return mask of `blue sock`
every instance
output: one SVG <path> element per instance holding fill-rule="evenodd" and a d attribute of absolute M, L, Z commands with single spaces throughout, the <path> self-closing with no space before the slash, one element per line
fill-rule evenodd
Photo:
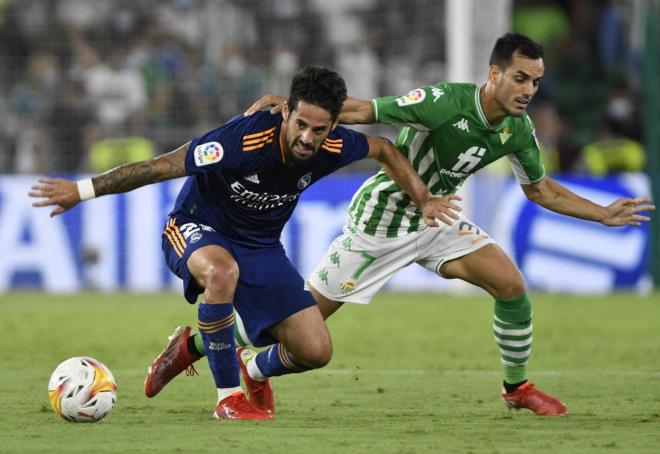
<path fill-rule="evenodd" d="M 309 370 L 309 368 L 297 363 L 291 354 L 286 350 L 282 344 L 278 343 L 273 345 L 269 348 L 259 353 L 255 359 L 257 366 L 264 376 L 268 377 L 285 375 L 292 373 L 297 373 Z"/>
<path fill-rule="evenodd" d="M 239 369 L 235 350 L 233 304 L 229 303 L 221 304 L 209 304 L 201 303 L 198 307 L 198 317 L 199 329 L 204 345 L 209 363 L 217 388 L 228 388 L 240 386 Z"/>

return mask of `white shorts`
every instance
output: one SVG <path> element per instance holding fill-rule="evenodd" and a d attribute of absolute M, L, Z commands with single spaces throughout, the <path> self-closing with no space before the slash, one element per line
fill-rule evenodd
<path fill-rule="evenodd" d="M 424 229 L 395 238 L 375 237 L 353 228 L 344 227 L 344 234 L 336 238 L 331 244 L 324 257 L 309 278 L 310 285 L 324 296 L 335 301 L 368 304 L 375 295 L 394 274 L 412 263 L 416 263 L 439 275 L 443 263 L 466 255 L 486 245 L 494 242 L 486 233 L 467 219 L 462 217 L 451 226 L 442 224 L 438 227 Z"/>

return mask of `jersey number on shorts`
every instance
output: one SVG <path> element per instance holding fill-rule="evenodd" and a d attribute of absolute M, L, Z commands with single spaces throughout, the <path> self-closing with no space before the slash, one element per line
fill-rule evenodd
<path fill-rule="evenodd" d="M 364 262 L 359 266 L 357 268 L 351 277 L 356 280 L 357 280 L 364 271 L 372 264 L 375 259 L 376 258 L 364 252 L 359 255 L 364 259 Z"/>

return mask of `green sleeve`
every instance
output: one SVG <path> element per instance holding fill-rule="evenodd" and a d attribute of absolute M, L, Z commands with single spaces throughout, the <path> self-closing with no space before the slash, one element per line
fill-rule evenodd
<path fill-rule="evenodd" d="M 527 185 L 540 181 L 545 175 L 545 169 L 542 161 L 540 148 L 537 140 L 534 126 L 530 118 L 525 113 L 523 123 L 520 128 L 519 140 L 519 144 L 515 152 L 507 156 L 514 173 L 519 183 Z"/>
<path fill-rule="evenodd" d="M 402 96 L 390 96 L 372 99 L 372 105 L 375 122 L 392 125 L 409 126 L 418 130 L 432 130 L 446 121 L 456 110 L 452 97 L 452 90 L 449 84 L 438 84 L 414 89 Z"/>

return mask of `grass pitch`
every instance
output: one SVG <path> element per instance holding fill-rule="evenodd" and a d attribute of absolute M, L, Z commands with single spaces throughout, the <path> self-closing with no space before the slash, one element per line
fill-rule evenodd
<path fill-rule="evenodd" d="M 147 399 L 141 390 L 147 366 L 164 345 L 168 334 L 179 323 L 195 324 L 196 310 L 176 295 L 102 295 L 50 296 L 38 294 L 0 295 L 0 452 L 201 452 L 378 452 L 571 453 L 660 452 L 660 295 L 592 297 L 534 296 L 535 326 L 530 378 L 543 390 L 561 397 L 571 409 L 569 417 L 540 418 L 527 411 L 508 411 L 499 400 L 500 370 L 498 353 L 491 334 L 492 304 L 487 296 L 405 295 L 381 295 L 369 306 L 347 305 L 329 321 L 336 351 L 331 364 L 321 370 L 273 379 L 277 402 L 277 418 L 268 422 L 214 421 L 211 416 L 216 394 L 206 363 L 199 362 L 200 377 L 177 377 L 157 398 Z M 117 406 L 107 418 L 96 424 L 65 423 L 51 411 L 47 398 L 47 381 L 56 364 L 77 354 L 99 358 L 111 368 L 119 385 Z"/>

